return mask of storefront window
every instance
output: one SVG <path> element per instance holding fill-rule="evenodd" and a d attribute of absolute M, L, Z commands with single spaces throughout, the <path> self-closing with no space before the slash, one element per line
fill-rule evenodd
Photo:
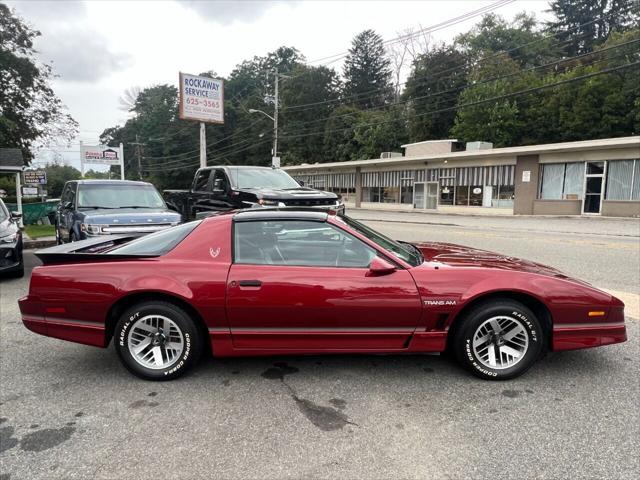
<path fill-rule="evenodd" d="M 465 206 L 469 205 L 469 186 L 457 186 L 455 196 L 455 205 Z"/>
<path fill-rule="evenodd" d="M 453 205 L 454 195 L 454 190 L 455 190 L 453 186 L 440 186 L 440 196 L 439 205 Z"/>
<path fill-rule="evenodd" d="M 469 206 L 483 206 L 483 193 L 484 189 L 481 185 L 470 186 L 469 201 Z"/>
<path fill-rule="evenodd" d="M 541 182 L 540 199 L 562 199 L 562 194 L 564 179 L 565 164 L 544 164 L 541 169 Z"/>
<path fill-rule="evenodd" d="M 515 187 L 512 185 L 501 185 L 499 188 L 497 207 L 500 208 L 512 208 L 513 206 L 515 195 Z"/>
<path fill-rule="evenodd" d="M 582 195 L 584 178 L 584 163 L 565 163 L 561 164 L 545 164 L 541 166 L 541 178 L 540 199 L 581 199 Z"/>
<path fill-rule="evenodd" d="M 401 189 L 400 202 L 404 204 L 413 204 L 413 188 L 412 184 L 411 186 L 405 185 L 407 186 L 402 186 Z"/>
<path fill-rule="evenodd" d="M 606 200 L 636 200 L 640 199 L 640 160 L 620 160 L 609 162 L 607 168 L 607 177 Z"/>
<path fill-rule="evenodd" d="M 398 203 L 399 193 L 399 187 L 382 187 L 382 203 Z"/>

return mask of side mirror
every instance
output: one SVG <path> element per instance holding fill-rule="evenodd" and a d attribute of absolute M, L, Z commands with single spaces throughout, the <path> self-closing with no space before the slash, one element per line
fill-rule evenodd
<path fill-rule="evenodd" d="M 63 209 L 68 210 L 72 209 L 73 207 L 73 203 L 69 201 L 63 204 Z"/>
<path fill-rule="evenodd" d="M 18 221 L 21 217 L 22 219 L 22 214 L 17 211 L 12 211 L 10 215 L 11 215 L 11 219 L 14 221 Z"/>
<path fill-rule="evenodd" d="M 223 185 L 223 180 L 221 179 L 215 179 L 214 181 L 213 188 L 213 192 L 216 193 L 222 193 L 224 192 Z"/>
<path fill-rule="evenodd" d="M 381 276 L 390 274 L 396 271 L 396 266 L 395 266 L 381 257 L 374 257 L 369 266 L 369 270 L 365 276 Z"/>
<path fill-rule="evenodd" d="M 303 187 L 305 186 L 305 182 L 301 180 L 302 181 L 298 181 L 299 185 Z"/>

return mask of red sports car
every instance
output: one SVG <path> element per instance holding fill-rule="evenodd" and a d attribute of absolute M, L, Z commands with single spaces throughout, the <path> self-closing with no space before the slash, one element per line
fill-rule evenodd
<path fill-rule="evenodd" d="M 174 379 L 190 368 L 204 351 L 220 356 L 340 353 L 415 353 L 452 351 L 462 365 L 481 378 L 503 380 L 515 377 L 528 370 L 544 351 L 577 349 L 625 342 L 624 305 L 619 299 L 544 265 L 452 244 L 426 243 L 413 244 L 395 241 L 350 218 L 322 212 L 259 210 L 233 212 L 177 226 L 142 238 L 114 237 L 98 238 L 37 251 L 44 265 L 33 270 L 28 296 L 19 300 L 23 321 L 29 330 L 48 336 L 106 348 L 113 337 L 116 351 L 126 368 L 146 380 Z"/>

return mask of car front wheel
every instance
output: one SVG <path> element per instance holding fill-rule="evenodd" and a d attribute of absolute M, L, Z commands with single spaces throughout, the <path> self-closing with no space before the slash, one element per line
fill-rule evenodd
<path fill-rule="evenodd" d="M 159 301 L 148 301 L 130 308 L 120 317 L 114 332 L 116 350 L 121 361 L 130 372 L 146 380 L 162 381 L 175 379 L 183 374 L 196 363 L 202 350 L 202 339 L 194 322 L 186 312 L 171 303 Z"/>
<path fill-rule="evenodd" d="M 478 377 L 489 380 L 506 380 L 514 378 L 526 372 L 540 356 L 544 347 L 544 332 L 539 321 L 530 309 L 519 302 L 507 299 L 487 301 L 479 305 L 466 314 L 460 326 L 455 332 L 453 347 L 457 358 L 460 363 Z"/>

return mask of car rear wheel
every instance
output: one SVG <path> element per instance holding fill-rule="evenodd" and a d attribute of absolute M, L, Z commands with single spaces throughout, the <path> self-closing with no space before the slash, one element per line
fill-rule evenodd
<path fill-rule="evenodd" d="M 170 303 L 158 301 L 148 301 L 137 305 L 127 310 L 120 318 L 115 328 L 114 335 L 118 356 L 128 370 L 143 379 L 159 381 L 175 379 L 183 374 L 196 363 L 202 350 L 202 338 L 195 323 L 185 311 Z"/>
<path fill-rule="evenodd" d="M 478 377 L 489 380 L 505 380 L 514 378 L 526 372 L 540 356 L 544 347 L 544 332 L 539 321 L 530 309 L 519 302 L 507 299 L 500 299 L 482 303 L 466 314 L 460 326 L 454 333 L 453 346 L 457 358 L 460 363 Z"/>

